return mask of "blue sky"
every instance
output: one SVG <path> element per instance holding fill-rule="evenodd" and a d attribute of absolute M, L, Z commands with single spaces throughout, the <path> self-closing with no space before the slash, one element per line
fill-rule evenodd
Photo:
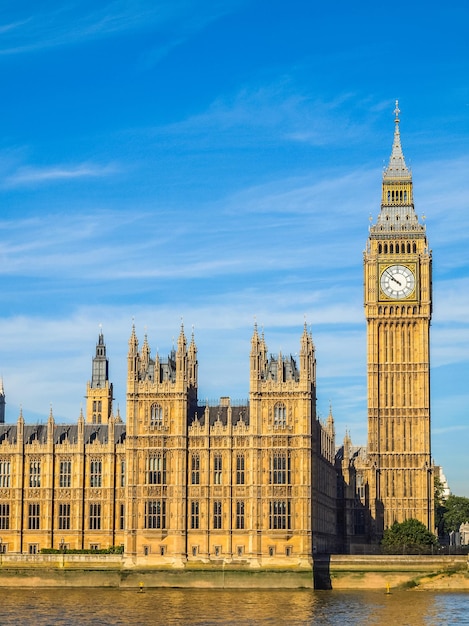
<path fill-rule="evenodd" d="M 348 427 L 354 443 L 366 443 L 366 331 L 363 310 L 362 256 L 370 220 L 379 214 L 382 170 L 392 149 L 394 99 L 399 98 L 403 151 L 413 173 L 416 211 L 425 217 L 434 260 L 434 313 L 432 325 L 432 422 L 434 459 L 443 466 L 453 493 L 469 496 L 469 65 L 469 6 L 465 0 L 404 4 L 257 0 L 14 1 L 6 0 L 0 5 L 0 257 L 1 261 L 0 366 L 7 396 L 7 420 L 16 421 L 21 407 L 28 422 L 46 421 L 51 405 L 57 421 L 76 421 L 83 403 L 100 324 L 104 330 L 116 400 L 124 414 L 127 345 L 133 318 L 141 341 L 146 330 L 153 354 L 167 355 L 183 321 L 189 336 L 193 325 L 199 352 L 199 397 L 215 400 L 223 394 L 239 400 L 248 396 L 250 340 L 255 319 L 264 328 L 269 351 L 296 354 L 305 318 L 312 328 L 318 364 L 318 411 L 325 418 L 332 404 L 339 442 Z"/>

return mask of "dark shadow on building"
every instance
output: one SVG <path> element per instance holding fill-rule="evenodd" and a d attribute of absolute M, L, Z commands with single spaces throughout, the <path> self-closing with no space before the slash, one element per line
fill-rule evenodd
<path fill-rule="evenodd" d="M 331 558 L 329 554 L 314 555 L 313 562 L 313 583 L 314 589 L 321 590 L 332 590 L 332 583 L 330 575 L 330 560 Z"/>

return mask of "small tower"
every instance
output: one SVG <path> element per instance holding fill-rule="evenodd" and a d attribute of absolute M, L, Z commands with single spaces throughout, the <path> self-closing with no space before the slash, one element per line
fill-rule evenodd
<path fill-rule="evenodd" d="M 112 410 L 112 403 L 113 385 L 109 381 L 109 362 L 106 356 L 106 348 L 102 331 L 101 329 L 96 347 L 96 354 L 92 362 L 92 375 L 91 382 L 87 382 L 87 398 L 86 419 L 87 423 L 104 424 L 108 423 Z"/>
<path fill-rule="evenodd" d="M 5 421 L 5 408 L 6 402 L 4 389 L 3 382 L 3 378 L 0 378 L 0 423 L 4 423 Z"/>

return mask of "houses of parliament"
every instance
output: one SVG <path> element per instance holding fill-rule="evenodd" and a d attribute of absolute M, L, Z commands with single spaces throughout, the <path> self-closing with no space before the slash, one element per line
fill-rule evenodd
<path fill-rule="evenodd" d="M 223 396 L 215 407 L 198 400 L 198 356 L 194 335 L 187 338 L 182 326 L 175 347 L 166 358 L 153 355 L 146 335 L 141 343 L 133 326 L 128 345 L 127 392 L 125 423 L 115 410 L 104 336 L 100 331 L 86 393 L 86 407 L 75 424 L 57 424 L 51 412 L 45 424 L 26 424 L 21 413 L 15 423 L 5 423 L 5 391 L 0 388 L 0 552 L 35 555 L 45 549 L 96 550 L 118 546 L 134 563 L 181 568 L 220 562 L 253 568 L 311 568 L 315 554 L 354 550 L 357 545 L 377 543 L 392 522 L 415 517 L 433 531 L 433 475 L 430 444 L 429 333 L 432 306 L 431 257 L 424 224 L 420 222 L 414 209 L 412 179 L 401 148 L 399 110 L 396 102 L 392 152 L 382 180 L 381 208 L 375 224 L 370 225 L 364 256 L 364 303 L 367 328 L 368 436 L 367 447 L 354 446 L 347 432 L 342 444 L 336 445 L 332 411 L 323 423 L 316 414 L 316 358 L 312 334 L 305 324 L 298 334 L 298 357 L 270 354 L 264 333 L 254 326 L 248 358 L 250 377 L 249 399 L 242 407 Z"/>

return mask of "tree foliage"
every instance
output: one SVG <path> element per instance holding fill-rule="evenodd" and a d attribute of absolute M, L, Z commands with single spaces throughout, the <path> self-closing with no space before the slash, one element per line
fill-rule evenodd
<path fill-rule="evenodd" d="M 428 530 L 424 524 L 416 519 L 411 518 L 400 523 L 396 522 L 389 528 L 384 531 L 384 535 L 381 543 L 383 547 L 389 550 L 397 549 L 400 551 L 406 551 L 413 554 L 423 548 L 429 548 L 438 544 L 437 538 Z"/>
<path fill-rule="evenodd" d="M 469 522 L 469 498 L 454 495 L 450 495 L 444 503 L 443 524 L 443 529 L 446 534 L 452 531 L 458 531 L 461 524 L 465 522 Z"/>
<path fill-rule="evenodd" d="M 438 475 L 434 475 L 434 498 L 435 520 L 435 526 L 438 532 L 438 536 L 442 536 L 444 533 L 444 515 L 446 510 L 445 506 L 444 489 L 443 484 L 440 479 Z"/>

